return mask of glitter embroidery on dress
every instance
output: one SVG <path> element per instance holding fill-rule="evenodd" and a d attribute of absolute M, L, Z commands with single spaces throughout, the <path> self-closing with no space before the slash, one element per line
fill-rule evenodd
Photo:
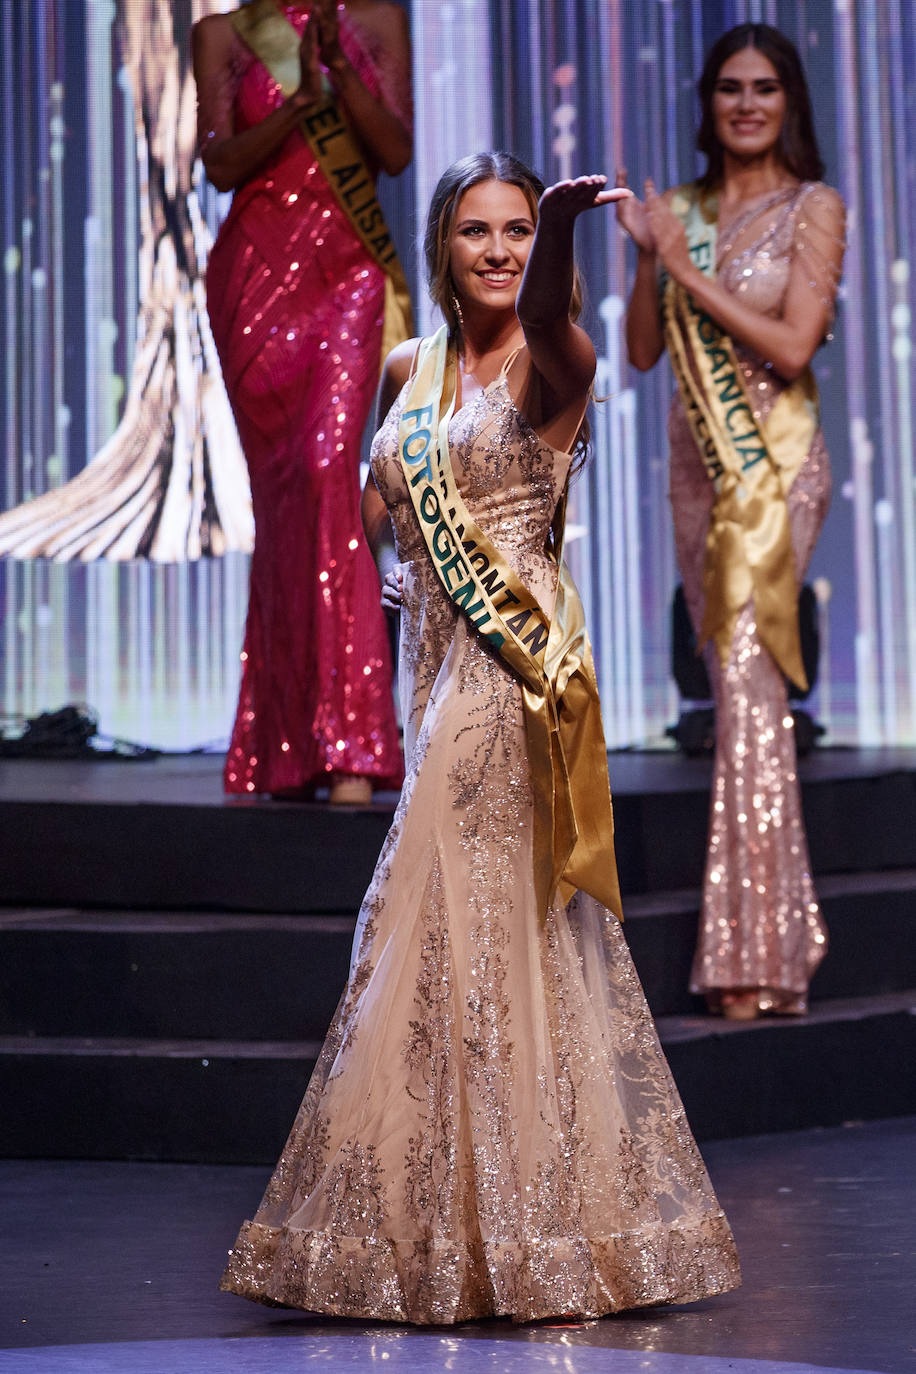
<path fill-rule="evenodd" d="M 716 705 L 716 750 L 699 939 L 691 976 L 691 990 L 715 998 L 718 990 L 757 988 L 761 1010 L 804 1011 L 809 982 L 826 951 L 827 937 L 813 885 L 797 775 L 794 734 L 784 679 L 758 637 L 752 603 L 738 617 L 730 658 L 724 670 L 711 646 L 704 652 Z M 779 316 L 792 265 L 800 259 L 822 301 L 833 309 L 838 273 L 827 255 L 827 244 L 841 242 L 831 226 L 842 221 L 842 202 L 834 190 L 817 182 L 781 189 L 750 208 L 719 234 L 718 281 L 759 312 Z M 675 395 L 669 420 L 670 486 L 678 561 L 693 624 L 702 624 L 705 544 L 713 493 L 695 445 L 680 398 Z M 803 578 L 829 505 L 831 479 L 824 438 L 819 429 L 787 498 L 797 578 Z M 758 355 L 736 342 L 735 350 L 757 419 L 765 419 L 786 384 Z"/>
<path fill-rule="evenodd" d="M 638 1305 L 691 1301 L 730 1289 L 740 1281 L 734 1244 L 686 1121 L 616 916 L 581 894 L 539 922 L 534 888 L 533 809 L 521 691 L 513 675 L 447 599 L 422 544 L 397 456 L 397 427 L 403 392 L 372 445 L 373 475 L 393 517 L 399 559 L 405 567 L 400 670 L 407 728 L 407 776 L 395 819 L 359 918 L 351 979 L 306 1098 L 319 1140 L 320 1171 L 309 1165 L 310 1191 L 296 1188 L 297 1168 L 314 1148 L 300 1118 L 261 1207 L 232 1250 L 222 1286 L 248 1297 L 336 1314 L 422 1323 L 451 1323 L 501 1314 L 524 1322 L 561 1314 L 595 1316 Z M 455 478 L 470 511 L 550 612 L 557 566 L 545 551 L 549 529 L 572 459 L 546 445 L 519 417 L 503 376 L 453 417 L 449 438 Z M 343 1216 L 333 1191 L 345 1168 L 356 1168 L 360 1204 Z"/>

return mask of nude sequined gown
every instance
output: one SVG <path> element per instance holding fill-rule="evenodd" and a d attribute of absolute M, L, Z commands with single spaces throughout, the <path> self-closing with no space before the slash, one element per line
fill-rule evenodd
<path fill-rule="evenodd" d="M 757 989 L 762 1010 L 804 1011 L 810 979 L 826 951 L 827 936 L 813 885 L 797 775 L 795 742 L 784 679 L 757 634 L 752 602 L 740 614 L 728 663 L 724 670 L 712 645 L 705 650 L 716 707 L 716 745 L 708 847 L 698 945 L 691 975 L 691 990 L 715 998 L 721 989 Z M 836 193 L 818 184 L 806 183 L 759 205 L 720 235 L 718 281 L 758 311 L 779 315 L 792 264 L 800 254 L 812 285 L 831 303 L 835 282 L 825 262 L 825 223 L 836 212 Z M 677 555 L 691 617 L 696 628 L 702 624 L 704 551 L 713 495 L 680 400 L 676 395 L 669 420 L 671 494 Z M 827 453 L 820 429 L 787 496 L 797 577 L 802 580 L 828 508 L 831 482 Z M 736 352 L 756 415 L 764 420 L 786 383 L 755 354 L 736 344 Z"/>
<path fill-rule="evenodd" d="M 297 1120 L 259 1211 L 239 1234 L 222 1286 L 248 1297 L 329 1313 L 421 1323 L 450 1323 L 502 1313 L 525 1321 L 565 1313 L 596 1315 L 642 1304 L 690 1301 L 731 1288 L 740 1280 L 733 1242 L 677 1096 L 617 919 L 588 899 L 553 908 L 540 928 L 533 887 L 532 802 L 520 689 L 516 680 L 445 597 L 425 552 L 395 453 L 401 395 L 373 445 L 373 473 L 391 512 L 405 573 L 400 675 L 408 768 L 400 804 L 359 916 L 349 980 Z M 470 511 L 543 602 L 552 606 L 556 570 L 542 550 L 570 461 L 523 424 L 501 378 L 453 417 L 450 434 L 453 467 Z"/>

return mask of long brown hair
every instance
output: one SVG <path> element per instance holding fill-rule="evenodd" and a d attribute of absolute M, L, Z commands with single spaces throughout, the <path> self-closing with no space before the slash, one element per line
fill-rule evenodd
<path fill-rule="evenodd" d="M 488 151 L 467 156 L 450 165 L 439 179 L 431 200 L 424 233 L 424 250 L 429 294 L 433 302 L 440 310 L 448 326 L 450 336 L 460 350 L 462 344 L 461 323 L 450 268 L 451 233 L 459 203 L 466 191 L 483 182 L 497 181 L 518 187 L 526 198 L 533 222 L 537 224 L 539 200 L 545 188 L 540 178 L 514 155 L 504 151 Z M 583 295 L 578 269 L 574 269 L 573 286 L 570 303 L 570 317 L 575 320 L 581 314 Z M 586 420 L 579 432 L 574 450 L 581 461 L 584 457 L 589 438 L 589 427 Z"/>
<path fill-rule="evenodd" d="M 771 62 L 777 73 L 786 94 L 786 111 L 780 135 L 779 153 L 784 166 L 795 177 L 802 181 L 820 181 L 824 174 L 824 165 L 817 142 L 808 86 L 800 57 L 793 43 L 775 28 L 761 23 L 743 23 L 729 30 L 716 41 L 709 52 L 697 86 L 701 107 L 701 122 L 697 137 L 697 148 L 707 156 L 708 164 L 699 184 L 710 190 L 721 183 L 724 161 L 724 150 L 716 134 L 713 107 L 715 85 L 722 67 L 731 56 L 747 47 L 753 47 Z"/>
<path fill-rule="evenodd" d="M 425 227 L 424 246 L 429 294 L 442 313 L 453 337 L 460 343 L 460 323 L 455 304 L 454 287 L 450 272 L 450 243 L 452 226 L 461 198 L 472 187 L 486 181 L 497 181 L 518 187 L 526 197 L 534 224 L 538 220 L 538 203 L 545 188 L 540 178 L 514 155 L 503 151 L 488 151 L 467 156 L 453 163 L 441 176 L 432 197 Z M 581 311 L 582 299 L 581 286 L 576 272 L 570 308 L 571 318 L 576 319 Z"/>

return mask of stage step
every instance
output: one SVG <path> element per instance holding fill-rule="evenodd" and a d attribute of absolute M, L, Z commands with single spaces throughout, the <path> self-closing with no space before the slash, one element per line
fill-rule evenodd
<path fill-rule="evenodd" d="M 829 933 L 829 952 L 811 983 L 811 1002 L 852 995 L 871 996 L 916 987 L 916 869 L 824 874 L 817 878 L 817 890 Z M 656 1016 L 686 1014 L 698 1008 L 698 1001 L 688 993 L 688 982 L 696 939 L 700 898 L 698 889 L 631 896 L 625 900 L 625 933 L 649 1003 Z"/>
<path fill-rule="evenodd" d="M 15 1108 L 0 1114 L 0 1152 L 21 1155 L 270 1162 L 281 1147 L 347 974 L 355 916 L 392 815 L 393 799 L 362 809 L 221 799 L 214 762 L 197 760 L 178 765 L 6 770 L 0 781 L 0 1091 Z M 617 843 L 630 946 L 696 1129 L 703 1138 L 913 1112 L 916 966 L 916 755 L 836 755 L 805 761 L 804 805 L 817 882 L 831 934 L 831 953 L 814 980 L 809 1018 L 736 1027 L 706 1016 L 686 991 L 697 921 L 708 808 L 708 762 L 664 757 L 614 756 Z"/>
<path fill-rule="evenodd" d="M 659 1018 L 658 1031 L 697 1138 L 708 1139 L 844 1124 L 916 1112 L 916 992 L 915 988 L 878 997 L 832 999 L 814 1004 L 806 1017 L 765 1018 L 749 1023 L 732 1023 L 706 1017 Z"/>
<path fill-rule="evenodd" d="M 319 1047 L 316 1042 L 238 1042 L 227 1040 L 163 1040 L 0 1037 L 0 1097 L 20 1106 L 0 1118 L 0 1154 L 13 1157 L 150 1159 L 219 1163 L 273 1163 L 281 1149 L 302 1096 Z M 703 1018 L 662 1018 L 659 1031 L 694 1130 L 700 1140 L 786 1129 L 800 1129 L 916 1112 L 916 1076 L 906 1070 L 916 1056 L 916 990 L 880 997 L 821 1003 L 805 1020 L 765 1020 L 745 1026 Z"/>
<path fill-rule="evenodd" d="M 102 800 L 98 791 L 77 791 L 45 800 L 17 798 L 0 790 L 0 901 L 40 907 L 89 906 L 96 908 L 349 914 L 358 908 L 392 817 L 393 801 L 356 809 L 242 799 L 199 804 L 190 785 L 184 799 L 179 778 L 173 781 L 174 800 L 164 803 L 154 788 L 155 770 L 138 765 L 144 775 L 133 785 L 142 799 L 146 779 L 150 800 Z M 611 756 L 611 780 L 637 765 L 656 779 L 651 790 L 617 790 L 615 797 L 616 846 L 623 894 L 695 888 L 701 884 L 708 814 L 708 765 L 705 761 Z M 866 776 L 816 775 L 803 780 L 803 803 L 814 868 L 816 874 L 916 867 L 916 772 L 899 768 Z"/>
<path fill-rule="evenodd" d="M 152 912 L 6 911 L 0 915 L 0 1035 L 73 1036 L 123 1036 L 137 1038 L 271 1040 L 322 1039 L 346 982 L 355 916 L 295 916 Z"/>
<path fill-rule="evenodd" d="M 180 1039 L 209 1038 L 282 1041 L 323 1038 L 346 978 L 355 919 L 354 915 L 285 915 L 8 909 L 0 912 L 0 1035 L 63 1036 L 118 1036 Z M 916 870 L 823 876 L 818 883 L 831 938 L 831 950 L 812 986 L 812 999 L 878 995 L 916 987 Z M 699 892 L 691 890 L 630 897 L 626 902 L 625 933 L 654 1015 L 687 1014 L 699 1007 L 686 988 L 696 935 Z"/>
<path fill-rule="evenodd" d="M 276 802 L 238 801 L 223 806 L 175 803 L 0 802 L 0 901 L 40 907 L 72 906 L 113 909 L 246 911 L 319 913 L 355 911 L 361 902 L 394 812 L 386 805 L 352 808 Z"/>
<path fill-rule="evenodd" d="M 226 1040 L 169 1040 L 75 1037 L 0 1037 L 0 1100 L 19 1106 L 0 1115 L 0 1156 L 15 1157 L 160 1160 L 223 1163 L 270 1163 L 278 1157 L 320 1049 L 319 1042 L 234 1042 Z"/>

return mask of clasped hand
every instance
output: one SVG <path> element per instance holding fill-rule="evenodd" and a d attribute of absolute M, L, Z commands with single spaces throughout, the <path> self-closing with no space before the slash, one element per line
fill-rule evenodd
<path fill-rule="evenodd" d="M 314 103 L 322 96 L 322 64 L 329 69 L 345 57 L 340 40 L 336 0 L 314 0 L 302 36 L 299 49 L 300 83 L 297 94 L 306 103 Z"/>
<path fill-rule="evenodd" d="M 645 201 L 640 201 L 634 194 L 617 205 L 617 221 L 634 241 L 641 252 L 657 256 L 668 273 L 677 281 L 682 281 L 693 269 L 683 224 L 663 197 L 659 195 L 652 180 L 648 178 L 645 183 Z M 618 187 L 626 187 L 626 170 L 619 170 L 616 179 Z"/>

